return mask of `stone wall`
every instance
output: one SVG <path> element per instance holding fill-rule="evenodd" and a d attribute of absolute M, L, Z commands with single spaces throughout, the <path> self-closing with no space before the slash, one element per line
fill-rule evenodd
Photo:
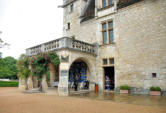
<path fill-rule="evenodd" d="M 166 47 L 165 49 L 166 43 L 166 0 L 145 0 L 141 2 L 136 3 L 130 6 L 117 10 L 116 10 L 115 6 L 109 8 L 102 11 L 98 11 L 95 18 L 81 23 L 79 17 L 81 13 L 82 7 L 81 0 L 74 1 L 74 12 L 69 12 L 70 5 L 64 8 L 64 36 L 69 36 L 69 37 L 74 35 L 76 39 L 90 43 L 96 43 L 96 41 L 99 45 L 98 57 L 93 57 L 93 60 L 89 59 L 91 55 L 72 51 L 68 52 L 71 62 L 73 62 L 75 58 L 79 57 L 86 58 L 94 65 L 92 72 L 92 80 L 99 84 L 99 88 L 103 91 L 104 79 L 104 74 L 102 60 L 104 58 L 115 58 L 115 86 L 117 91 L 119 91 L 119 85 L 129 84 L 132 88 L 132 93 L 138 93 L 147 94 L 149 87 L 154 86 L 161 86 L 162 90 L 166 90 Z M 102 44 L 103 38 L 102 40 L 101 23 L 109 20 L 113 20 L 114 28 L 114 44 L 104 45 Z M 96 0 L 96 8 L 101 8 L 101 0 Z M 66 31 L 66 26 L 69 21 L 71 24 L 71 29 Z M 156 78 L 151 76 L 153 72 L 157 74 Z"/>
<path fill-rule="evenodd" d="M 116 67 L 115 66 L 116 70 L 115 69 L 116 75 L 116 87 L 121 86 L 119 85 L 127 84 L 140 90 L 142 90 L 138 92 L 145 91 L 145 93 L 147 93 L 145 90 L 152 86 L 159 86 L 163 89 L 161 90 L 166 90 L 166 34 L 166 1 L 164 0 L 145 0 L 145 1 L 135 4 L 119 10 L 118 11 L 115 16 L 114 23 L 116 27 L 115 36 L 116 40 L 117 54 L 115 59 Z M 156 78 L 152 77 L 152 73 L 156 73 L 157 74 Z"/>
<path fill-rule="evenodd" d="M 96 33 L 93 31 L 96 31 L 96 24 L 97 26 L 96 20 L 95 18 L 91 20 L 80 23 L 81 18 L 80 20 L 81 10 L 82 12 L 84 5 L 85 7 L 85 3 L 82 0 L 78 0 L 73 3 L 74 9 L 74 11 L 72 12 L 70 12 L 70 5 L 69 5 L 65 7 L 64 8 L 64 16 L 63 25 L 64 23 L 63 32 L 63 36 L 67 36 L 69 37 L 74 36 L 75 38 L 75 39 L 86 42 L 91 43 L 97 42 L 96 41 Z M 67 29 L 67 23 L 69 23 L 70 21 L 70 29 Z"/>

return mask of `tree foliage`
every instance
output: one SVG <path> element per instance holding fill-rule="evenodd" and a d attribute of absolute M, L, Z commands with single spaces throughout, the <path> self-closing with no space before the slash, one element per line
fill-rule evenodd
<path fill-rule="evenodd" d="M 17 79 L 17 71 L 16 64 L 17 60 L 12 57 L 8 56 L 10 57 L 0 58 L 0 78 Z"/>
<path fill-rule="evenodd" d="M 17 62 L 17 64 L 18 76 L 21 78 L 26 78 L 30 75 L 30 71 L 28 65 L 29 67 L 29 58 L 24 55 L 26 54 L 22 54 L 19 58 Z"/>

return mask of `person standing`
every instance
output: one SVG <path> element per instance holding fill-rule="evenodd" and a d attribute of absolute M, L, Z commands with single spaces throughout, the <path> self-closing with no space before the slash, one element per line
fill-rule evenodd
<path fill-rule="evenodd" d="M 78 78 L 79 78 L 77 74 L 76 75 L 74 81 L 74 85 L 75 87 L 74 88 L 76 92 L 78 89 Z"/>

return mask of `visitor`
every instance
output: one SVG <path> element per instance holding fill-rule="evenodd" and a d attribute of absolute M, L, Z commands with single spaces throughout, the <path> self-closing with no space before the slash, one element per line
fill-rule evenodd
<path fill-rule="evenodd" d="M 89 81 L 87 79 L 84 89 L 89 89 Z"/>
<path fill-rule="evenodd" d="M 77 91 L 78 85 L 78 80 L 79 78 L 77 74 L 76 75 L 74 81 L 74 90 Z"/>

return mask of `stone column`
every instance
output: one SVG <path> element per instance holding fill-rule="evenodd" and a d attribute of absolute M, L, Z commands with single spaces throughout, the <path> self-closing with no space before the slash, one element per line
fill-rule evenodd
<path fill-rule="evenodd" d="M 68 88 L 68 83 L 69 69 L 69 63 L 65 63 L 61 62 L 59 72 L 59 79 L 58 90 L 59 96 L 68 96 L 69 93 Z"/>
<path fill-rule="evenodd" d="M 19 78 L 19 89 L 22 90 L 27 90 L 27 82 L 26 78 Z"/>
<path fill-rule="evenodd" d="M 55 66 L 51 63 L 49 64 L 50 74 L 50 87 L 54 87 L 55 74 L 56 73 Z"/>
<path fill-rule="evenodd" d="M 48 88 L 47 82 L 46 79 L 46 75 L 45 73 L 42 77 L 42 92 L 46 92 Z"/>
<path fill-rule="evenodd" d="M 38 86 L 38 80 L 36 76 L 33 76 L 32 80 L 33 78 L 33 88 L 37 88 Z"/>
<path fill-rule="evenodd" d="M 32 89 L 33 87 L 33 83 L 32 76 L 31 74 L 28 78 L 27 82 L 28 88 L 28 89 Z"/>
<path fill-rule="evenodd" d="M 32 74 L 31 72 L 30 74 L 27 81 L 28 89 L 32 89 L 33 87 L 33 85 Z M 29 67 L 29 68 L 31 71 L 32 72 L 32 68 L 30 64 Z"/>

